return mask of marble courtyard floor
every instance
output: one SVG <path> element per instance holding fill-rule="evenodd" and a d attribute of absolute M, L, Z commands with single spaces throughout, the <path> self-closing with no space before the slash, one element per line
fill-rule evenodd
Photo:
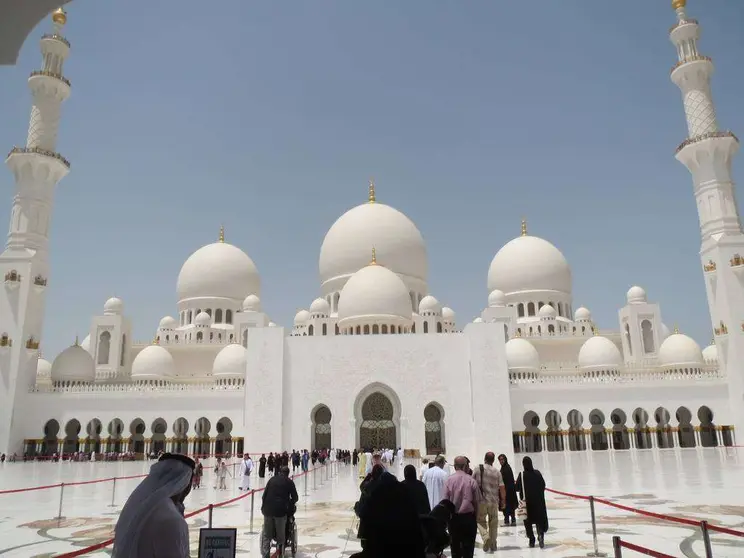
<path fill-rule="evenodd" d="M 699 520 L 744 531 L 744 448 L 690 449 L 531 454 L 536 467 L 543 472 L 550 487 L 570 493 L 601 496 L 623 505 L 658 513 Z M 60 488 L 4 494 L 2 490 L 132 475 L 145 474 L 149 463 L 6 463 L 0 466 L 0 557 L 48 557 L 77 550 L 109 539 L 121 505 L 140 480 L 118 480 L 113 496 L 111 482 L 65 487 L 61 520 L 57 520 Z M 318 472 L 314 491 L 312 473 L 308 478 L 308 497 L 304 497 L 304 477 L 296 480 L 301 499 L 297 514 L 300 548 L 297 556 L 327 558 L 344 556 L 359 550 L 352 507 L 358 495 L 358 480 L 351 467 L 340 466 L 337 475 L 322 483 Z M 583 557 L 592 550 L 591 523 L 587 501 L 551 494 L 548 498 L 550 526 L 545 549 L 528 549 L 523 527 L 500 527 L 498 556 L 511 557 L 551 556 L 560 558 Z M 618 534 L 625 540 L 674 556 L 705 557 L 700 530 L 683 524 L 671 523 L 597 504 L 599 548 L 612 557 L 611 537 Z M 238 555 L 260 556 L 257 536 L 250 532 L 250 497 L 213 510 L 214 527 L 237 527 L 239 535 Z M 211 485 L 211 474 L 205 474 L 204 488 L 194 491 L 187 500 L 187 512 L 212 503 L 225 501 L 239 494 L 235 481 L 228 479 L 229 490 L 217 491 Z M 717 558 L 744 556 L 744 538 L 712 532 L 713 555 Z M 189 519 L 192 538 L 192 556 L 196 556 L 199 529 L 207 524 L 206 512 Z M 257 493 L 253 531 L 259 531 L 261 522 Z M 96 556 L 110 554 L 110 548 L 96 552 Z M 623 556 L 640 556 L 626 550 Z M 486 556 L 479 547 L 475 556 Z"/>

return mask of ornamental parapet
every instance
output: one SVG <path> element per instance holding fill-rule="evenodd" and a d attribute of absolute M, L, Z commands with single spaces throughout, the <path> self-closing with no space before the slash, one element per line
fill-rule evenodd
<path fill-rule="evenodd" d="M 36 147 L 13 147 L 7 156 L 9 157 L 15 154 L 38 154 L 56 159 L 62 163 L 65 167 L 69 169 L 70 165 L 69 161 L 59 154 L 53 151 L 48 150 Z"/>
<path fill-rule="evenodd" d="M 43 76 L 47 77 L 51 77 L 59 80 L 66 84 L 69 87 L 71 87 L 71 82 L 66 78 L 62 75 L 54 72 L 43 70 L 37 70 L 31 72 L 30 77 Z"/>
<path fill-rule="evenodd" d="M 71 45 L 69 41 L 64 37 L 58 34 L 54 33 L 50 34 L 46 34 L 42 35 L 42 40 L 49 39 L 56 40 L 65 44 L 69 49 Z"/>
<path fill-rule="evenodd" d="M 676 149 L 675 153 L 679 153 L 683 149 L 689 145 L 709 139 L 716 138 L 729 137 L 734 139 L 739 144 L 739 139 L 733 132 L 729 131 L 715 131 L 688 138 L 681 143 Z"/>
<path fill-rule="evenodd" d="M 671 33 L 676 29 L 684 25 L 693 24 L 697 25 L 699 24 L 698 20 L 691 18 L 687 18 L 685 19 L 679 20 L 676 24 L 670 27 L 669 32 L 670 33 Z"/>
<path fill-rule="evenodd" d="M 212 392 L 244 392 L 244 383 L 234 384 L 223 384 L 217 385 L 210 379 L 209 381 L 195 383 L 177 382 L 168 382 L 161 385 L 142 384 L 133 382 L 105 383 L 60 382 L 50 385 L 37 385 L 28 390 L 32 393 L 89 393 L 93 394 L 112 393 L 156 394 Z"/>
<path fill-rule="evenodd" d="M 540 386 L 548 386 L 560 384 L 584 385 L 595 384 L 603 384 L 609 386 L 620 384 L 640 386 L 656 382 L 695 382 L 708 381 L 713 382 L 724 380 L 726 376 L 717 365 L 705 365 L 699 368 L 686 368 L 670 370 L 664 370 L 658 367 L 635 367 L 626 365 L 622 370 L 608 370 L 606 374 L 596 374 L 588 376 L 582 372 L 565 369 L 542 369 L 538 372 L 527 373 L 515 372 L 509 372 L 510 384 L 521 387 Z"/>
<path fill-rule="evenodd" d="M 688 57 L 678 62 L 671 68 L 670 73 L 672 73 L 677 69 L 683 65 L 688 63 L 695 62 L 703 61 L 712 62 L 712 58 L 708 56 L 702 55 L 693 55 Z"/>

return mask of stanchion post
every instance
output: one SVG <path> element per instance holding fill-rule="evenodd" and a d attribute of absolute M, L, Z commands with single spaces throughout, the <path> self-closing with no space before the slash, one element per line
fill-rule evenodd
<path fill-rule="evenodd" d="M 60 494 L 58 512 L 56 519 L 60 520 L 63 519 L 62 512 L 63 504 L 64 490 L 65 484 L 63 481 L 60 485 Z"/>
<path fill-rule="evenodd" d="M 619 536 L 613 536 L 612 540 L 613 542 L 614 558 L 622 558 L 622 548 L 621 543 L 620 545 L 621 540 Z"/>
<path fill-rule="evenodd" d="M 598 546 L 598 542 L 596 525 L 596 521 L 594 500 L 594 496 L 589 496 L 590 511 L 591 515 L 592 533 L 594 549 L 593 552 L 588 553 L 587 556 L 592 557 L 606 557 L 607 554 L 599 551 Z"/>
<path fill-rule="evenodd" d="M 213 504 L 209 504 L 208 515 L 208 527 L 212 529 L 213 521 Z"/>
<path fill-rule="evenodd" d="M 113 481 L 111 503 L 108 507 L 115 507 L 115 500 L 116 484 L 117 478 L 115 477 L 114 476 Z"/>
<path fill-rule="evenodd" d="M 304 476 L 304 496 L 307 497 L 308 495 L 308 483 L 307 478 L 308 476 L 306 471 L 303 476 Z"/>
<path fill-rule="evenodd" d="M 703 543 L 704 541 L 705 554 L 706 558 L 713 558 L 712 547 L 710 539 L 708 525 L 707 521 L 701 521 L 700 525 L 702 533 Z"/>
<path fill-rule="evenodd" d="M 253 527 L 254 527 L 254 507 L 255 491 L 251 491 L 251 502 L 250 515 L 249 534 L 256 534 Z"/>
<path fill-rule="evenodd" d="M 313 470 L 313 490 L 315 490 L 317 489 L 316 480 L 317 467 L 314 467 Z"/>

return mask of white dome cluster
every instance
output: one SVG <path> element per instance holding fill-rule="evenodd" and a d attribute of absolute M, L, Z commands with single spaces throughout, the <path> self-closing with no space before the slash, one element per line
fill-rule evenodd
<path fill-rule="evenodd" d="M 419 304 L 418 313 L 422 316 L 441 316 L 442 312 L 442 305 L 434 296 L 430 295 L 426 295 Z"/>
<path fill-rule="evenodd" d="M 219 352 L 213 363 L 212 374 L 216 381 L 220 383 L 224 380 L 241 380 L 245 378 L 247 362 L 247 351 L 242 345 L 233 343 L 228 345 Z"/>
<path fill-rule="evenodd" d="M 578 355 L 578 364 L 580 369 L 584 372 L 617 372 L 622 367 L 623 361 L 622 354 L 616 345 L 609 339 L 600 335 L 596 335 L 586 340 L 582 346 Z"/>
<path fill-rule="evenodd" d="M 123 312 L 123 301 L 116 297 L 112 297 L 107 300 L 104 305 L 103 312 L 104 315 L 121 315 Z"/>
<path fill-rule="evenodd" d="M 658 353 L 658 357 L 659 365 L 666 370 L 700 370 L 704 364 L 703 354 L 698 344 L 692 339 L 686 335 L 676 332 L 666 338 L 659 348 Z"/>
<path fill-rule="evenodd" d="M 262 306 L 260 298 L 255 294 L 250 294 L 243 300 L 242 305 L 242 310 L 245 312 L 262 312 Z"/>
<path fill-rule="evenodd" d="M 312 303 L 309 311 L 312 318 L 328 318 L 330 313 L 330 306 L 326 299 L 322 298 L 316 298 Z"/>
<path fill-rule="evenodd" d="M 503 291 L 495 289 L 490 291 L 488 298 L 488 307 L 502 307 L 506 306 L 506 297 Z"/>
<path fill-rule="evenodd" d="M 175 366 L 173 358 L 169 351 L 163 347 L 157 344 L 153 344 L 144 348 L 135 358 L 132 364 L 131 377 L 133 381 L 145 383 L 164 380 L 168 380 L 175 376 Z"/>
<path fill-rule="evenodd" d="M 506 342 L 505 347 L 506 357 L 508 368 L 510 372 L 525 373 L 539 373 L 540 363 L 539 355 L 536 348 L 527 340 L 519 337 L 515 337 Z"/>
<path fill-rule="evenodd" d="M 50 374 L 52 381 L 56 384 L 68 382 L 77 383 L 91 383 L 95 381 L 96 373 L 94 361 L 89 352 L 76 343 L 60 353 L 54 360 L 51 367 Z"/>

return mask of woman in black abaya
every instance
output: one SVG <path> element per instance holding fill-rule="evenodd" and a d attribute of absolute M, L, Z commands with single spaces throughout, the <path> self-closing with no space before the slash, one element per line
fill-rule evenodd
<path fill-rule="evenodd" d="M 513 471 L 505 455 L 502 454 L 497 457 L 500 464 L 500 471 L 504 482 L 506 499 L 503 511 L 505 523 L 507 525 L 516 525 L 516 519 L 515 515 L 518 504 L 518 500 L 516 484 Z"/>
<path fill-rule="evenodd" d="M 534 468 L 531 458 L 525 455 L 523 462 L 524 471 L 520 475 L 516 483 L 517 489 L 520 493 L 522 498 L 526 502 L 527 516 L 524 523 L 530 547 L 535 547 L 535 537 L 532 526 L 535 525 L 537 530 L 537 538 L 540 548 L 544 548 L 544 535 L 549 526 L 545 498 L 544 494 L 546 485 L 542 474 Z"/>

